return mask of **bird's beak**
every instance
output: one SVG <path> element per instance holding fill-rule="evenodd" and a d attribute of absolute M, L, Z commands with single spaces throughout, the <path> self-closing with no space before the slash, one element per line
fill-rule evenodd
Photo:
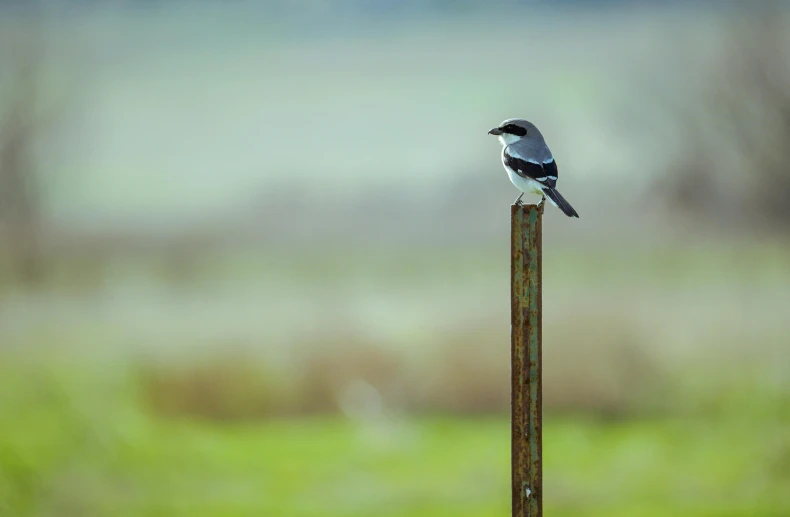
<path fill-rule="evenodd" d="M 488 133 L 488 134 L 497 136 L 502 134 L 503 133 L 501 129 L 498 127 L 491 129 Z"/>

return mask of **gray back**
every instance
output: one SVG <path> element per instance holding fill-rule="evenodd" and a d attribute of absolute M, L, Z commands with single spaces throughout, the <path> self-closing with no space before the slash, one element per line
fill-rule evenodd
<path fill-rule="evenodd" d="M 549 148 L 541 136 L 536 137 L 529 134 L 518 141 L 508 146 L 509 152 L 522 158 L 537 163 L 543 163 L 552 160 L 553 156 Z"/>

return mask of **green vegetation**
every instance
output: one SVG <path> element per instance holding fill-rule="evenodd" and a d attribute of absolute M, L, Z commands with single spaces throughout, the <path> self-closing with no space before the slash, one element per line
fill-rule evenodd
<path fill-rule="evenodd" d="M 509 427 L 506 416 L 470 417 L 401 417 L 385 414 L 353 419 L 340 416 L 230 419 L 164 415 L 145 397 L 145 378 L 112 364 L 100 366 L 77 359 L 24 361 L 6 354 L 0 379 L 0 515 L 7 516 L 326 516 L 507 516 L 509 505 Z M 790 513 L 790 412 L 784 399 L 757 391 L 744 398 L 723 392 L 717 412 L 646 418 L 604 419 L 581 415 L 549 417 L 545 432 L 547 510 L 557 516 L 651 516 L 655 515 L 778 516 Z"/>
<path fill-rule="evenodd" d="M 509 509 L 509 457 L 506 265 L 487 253 L 460 252 L 449 257 L 418 252 L 401 256 L 356 253 L 353 261 L 331 254 L 318 272 L 311 264 L 271 254 L 230 261 L 209 257 L 184 284 L 170 284 L 148 263 L 127 269 L 116 263 L 101 284 L 107 293 L 145 285 L 131 297 L 75 296 L 66 283 L 48 292 L 7 294 L 0 313 L 0 517 L 187 516 L 505 516 Z M 699 248 L 673 252 L 618 251 L 617 257 L 588 249 L 582 262 L 573 250 L 557 250 L 546 273 L 545 361 L 545 483 L 547 512 L 556 516 L 784 516 L 790 514 L 790 389 L 787 309 L 790 281 L 784 248 Z M 333 307 L 306 305 L 307 294 L 319 291 Z M 291 309 L 279 313 L 267 312 L 284 303 Z M 252 325 L 262 313 L 266 325 Z"/>

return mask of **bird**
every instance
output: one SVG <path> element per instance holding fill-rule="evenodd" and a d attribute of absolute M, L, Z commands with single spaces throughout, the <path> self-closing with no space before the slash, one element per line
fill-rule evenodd
<path fill-rule="evenodd" d="M 542 196 L 540 204 L 547 198 L 568 217 L 579 217 L 577 212 L 556 188 L 558 173 L 557 163 L 542 134 L 534 124 L 524 119 L 515 118 L 506 120 L 496 127 L 489 130 L 488 134 L 497 136 L 503 147 L 502 152 L 502 162 L 512 183 L 522 192 L 515 201 L 515 205 L 520 206 L 522 196 L 526 193 L 535 193 Z"/>

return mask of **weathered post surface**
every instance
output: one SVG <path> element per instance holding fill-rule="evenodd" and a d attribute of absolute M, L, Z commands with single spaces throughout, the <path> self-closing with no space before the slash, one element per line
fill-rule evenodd
<path fill-rule="evenodd" d="M 512 517 L 543 517 L 542 449 L 542 294 L 541 290 L 542 274 L 542 225 L 543 205 L 511 205 L 511 367 L 512 513 Z"/>

